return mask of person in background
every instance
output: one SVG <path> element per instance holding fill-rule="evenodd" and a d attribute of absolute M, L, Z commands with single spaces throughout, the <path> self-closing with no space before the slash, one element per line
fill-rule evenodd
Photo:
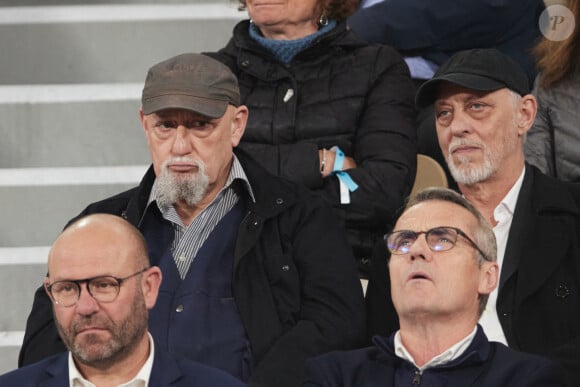
<path fill-rule="evenodd" d="M 390 255 L 388 261 L 392 297 L 400 322 L 400 329 L 389 337 L 375 336 L 373 347 L 349 351 L 338 351 L 307 360 L 304 387 L 415 386 L 515 386 L 526 387 L 565 386 L 562 368 L 555 363 L 538 356 L 515 351 L 500 343 L 490 342 L 477 322 L 486 305 L 489 294 L 497 286 L 499 273 L 496 258 L 497 251 L 494 234 L 487 221 L 464 197 L 452 190 L 441 188 L 429 188 L 418 193 L 410 202 L 386 240 Z"/>
<path fill-rule="evenodd" d="M 108 213 L 124 217 L 141 231 L 148 244 L 151 264 L 160 266 L 164 278 L 156 305 L 150 312 L 149 329 L 160 346 L 177 356 L 194 360 L 225 370 L 252 386 L 299 386 L 303 380 L 303 361 L 308 357 L 335 349 L 357 347 L 364 338 L 364 301 L 353 255 L 346 241 L 344 226 L 327 203 L 301 186 L 269 174 L 241 150 L 234 151 L 243 135 L 249 110 L 241 104 L 237 79 L 227 66 L 209 57 L 199 54 L 182 54 L 156 64 L 149 69 L 142 94 L 141 121 L 153 163 L 138 187 L 90 205 L 81 214 Z M 37 292 L 26 330 L 19 362 L 23 364 L 64 349 L 58 338 L 45 292 Z"/>
<path fill-rule="evenodd" d="M 538 20 L 545 7 L 543 0 L 488 0 L 468 1 L 440 0 L 436 1 L 422 0 L 370 0 L 348 19 L 348 24 L 358 36 L 369 42 L 391 45 L 401 53 L 409 67 L 416 88 L 432 77 L 438 68 L 456 52 L 473 48 L 496 48 L 512 58 L 523 67 L 531 84 L 536 76 L 535 62 L 530 50 L 541 36 Z M 432 106 L 427 106 L 418 110 L 416 123 L 418 138 L 418 152 L 433 157 L 445 168 L 451 187 L 456 188 L 438 144 Z"/>
<path fill-rule="evenodd" d="M 490 302 L 479 321 L 490 340 L 502 342 L 517 350 L 544 355 L 561 363 L 567 371 L 569 386 L 580 385 L 580 280 L 580 185 L 559 181 L 543 174 L 536 168 L 524 162 L 524 139 L 535 119 L 537 108 L 536 98 L 529 93 L 528 79 L 520 66 L 508 57 L 495 49 L 473 49 L 455 54 L 417 93 L 416 102 L 419 108 L 434 103 L 438 139 L 443 153 L 462 194 L 480 211 L 493 227 L 498 246 L 498 263 L 501 271 L 498 289 L 491 293 Z"/>
<path fill-rule="evenodd" d="M 366 44 L 347 29 L 346 18 L 356 10 L 359 0 L 288 0 L 266 3 L 255 0 L 242 0 L 239 5 L 248 12 L 250 20 L 241 21 L 233 30 L 233 36 L 226 46 L 217 52 L 207 54 L 227 64 L 237 76 L 240 82 L 241 100 L 250 110 L 247 128 L 240 145 L 271 173 L 291 180 L 321 195 L 345 219 L 348 239 L 358 262 L 361 276 L 366 277 L 366 265 L 373 247 L 390 226 L 394 216 L 411 190 L 416 170 L 416 132 L 414 127 L 413 88 L 407 67 L 399 54 L 391 47 Z"/>
<path fill-rule="evenodd" d="M 148 310 L 152 309 L 157 299 L 162 276 L 160 269 L 150 265 L 145 241 L 138 230 L 120 217 L 104 214 L 86 216 L 76 221 L 57 238 L 50 251 L 48 259 L 48 273 L 44 282 L 44 289 L 50 298 L 58 331 L 68 350 L 37 363 L 0 376 L 1 386 L 162 386 L 221 386 L 242 387 L 243 383 L 225 372 L 194 362 L 181 359 L 177 360 L 161 349 L 148 332 Z"/>
<path fill-rule="evenodd" d="M 580 113 L 580 46 L 580 0 L 569 0 L 567 6 L 573 16 L 573 20 L 564 20 L 556 27 L 563 28 L 571 24 L 576 26 L 569 37 L 561 41 L 555 41 L 544 37 L 534 48 L 538 67 L 541 72 L 536 79 L 533 92 L 538 101 L 538 113 L 532 127 L 528 133 L 525 148 L 526 161 L 536 166 L 544 173 L 562 180 L 580 182 Z"/>

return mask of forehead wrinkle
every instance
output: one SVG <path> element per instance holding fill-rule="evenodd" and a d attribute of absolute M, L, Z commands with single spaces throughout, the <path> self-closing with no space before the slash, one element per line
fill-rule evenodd
<path fill-rule="evenodd" d="M 404 212 L 396 223 L 394 231 L 400 230 L 425 231 L 437 227 L 444 226 L 455 227 L 460 229 L 472 237 L 473 231 L 477 225 L 477 219 L 466 209 L 456 204 L 439 200 L 430 200 L 416 204 Z"/>

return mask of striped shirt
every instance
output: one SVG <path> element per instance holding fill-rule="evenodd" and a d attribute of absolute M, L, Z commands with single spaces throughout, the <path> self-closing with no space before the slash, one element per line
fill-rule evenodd
<path fill-rule="evenodd" d="M 244 171 L 237 157 L 233 154 L 233 161 L 231 169 L 225 184 L 222 189 L 210 204 L 200 213 L 195 217 L 189 226 L 185 226 L 176 211 L 173 205 L 166 208 L 158 207 L 164 219 L 168 220 L 172 224 L 174 231 L 174 239 L 171 248 L 172 254 L 182 279 L 185 277 L 194 258 L 214 228 L 221 220 L 236 204 L 239 200 L 240 196 L 236 191 L 233 184 L 235 180 L 240 180 L 254 202 L 255 200 L 250 184 Z M 148 201 L 147 208 L 154 202 L 156 206 L 155 182 Z"/>

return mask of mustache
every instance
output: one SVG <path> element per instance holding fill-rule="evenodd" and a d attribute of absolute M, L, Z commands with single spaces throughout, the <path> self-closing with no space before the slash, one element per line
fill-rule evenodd
<path fill-rule="evenodd" d="M 463 138 L 454 138 L 450 143 L 448 147 L 448 151 L 450 154 L 454 152 L 457 148 L 468 146 L 477 147 L 482 149 L 486 148 L 484 143 L 479 141 L 474 140 L 470 140 Z"/>
<path fill-rule="evenodd" d="M 166 170 L 169 164 L 174 163 L 186 163 L 194 165 L 198 167 L 204 167 L 204 165 L 202 161 L 198 159 L 192 158 L 185 156 L 176 156 L 166 160 L 162 163 L 162 170 Z"/>
<path fill-rule="evenodd" d="M 110 330 L 112 329 L 110 322 L 105 319 L 100 318 L 92 316 L 94 317 L 87 317 L 80 320 L 73 321 L 70 328 L 71 332 L 75 335 L 88 328 L 96 328 Z"/>

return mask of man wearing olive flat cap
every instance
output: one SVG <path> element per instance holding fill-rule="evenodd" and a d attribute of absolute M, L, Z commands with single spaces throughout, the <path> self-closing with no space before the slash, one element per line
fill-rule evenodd
<path fill-rule="evenodd" d="M 150 332 L 160 345 L 175 355 L 199 361 L 225 370 L 252 386 L 300 386 L 302 381 L 304 358 L 334 349 L 356 347 L 364 338 L 364 301 L 354 259 L 347 243 L 343 225 L 323 200 L 294 184 L 271 175 L 240 150 L 235 150 L 244 132 L 248 115 L 248 107 L 241 105 L 237 79 L 225 65 L 204 55 L 183 54 L 154 65 L 148 72 L 143 91 L 140 116 L 153 163 L 139 187 L 88 206 L 81 215 L 102 212 L 120 215 L 139 228 L 147 241 L 152 264 L 160 267 L 164 278 L 157 303 L 150 313 Z M 20 360 L 23 364 L 63 349 L 57 338 L 46 295 L 38 292 L 29 318 Z"/>

